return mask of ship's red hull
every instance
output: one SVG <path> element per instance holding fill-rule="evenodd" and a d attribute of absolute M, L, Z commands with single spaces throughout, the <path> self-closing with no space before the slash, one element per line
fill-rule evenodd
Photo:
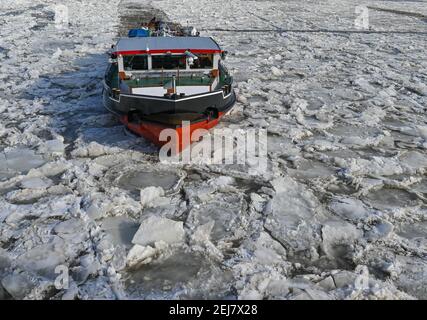
<path fill-rule="evenodd" d="M 220 112 L 216 118 L 207 118 L 193 122 L 189 122 L 189 125 L 184 127 L 180 125 L 170 125 L 157 122 L 142 120 L 137 123 L 130 122 L 127 115 L 122 116 L 120 120 L 130 131 L 145 138 L 160 147 L 171 141 L 171 139 L 164 140 L 160 139 L 162 131 L 166 129 L 173 129 L 175 132 L 176 143 L 172 149 L 175 153 L 179 153 L 191 144 L 191 138 L 196 130 L 201 129 L 208 130 L 217 125 L 224 114 Z M 197 135 L 204 132 L 202 130 L 198 130 Z"/>

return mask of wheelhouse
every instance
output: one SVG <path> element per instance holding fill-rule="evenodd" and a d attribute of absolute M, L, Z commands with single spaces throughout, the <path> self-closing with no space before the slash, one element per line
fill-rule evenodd
<path fill-rule="evenodd" d="M 211 37 L 136 37 L 120 39 L 113 51 L 113 62 L 106 78 L 118 94 L 124 94 L 165 97 L 176 96 L 181 97 L 211 92 L 221 89 L 226 95 L 231 88 L 228 84 L 228 71 L 220 64 L 224 53 L 216 42 Z"/>

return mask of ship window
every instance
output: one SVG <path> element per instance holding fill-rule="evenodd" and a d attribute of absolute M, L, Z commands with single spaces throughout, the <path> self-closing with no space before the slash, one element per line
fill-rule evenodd
<path fill-rule="evenodd" d="M 152 69 L 158 70 L 163 69 L 167 70 L 176 69 L 186 69 L 186 57 L 181 55 L 156 55 L 152 56 Z"/>
<path fill-rule="evenodd" d="M 148 68 L 148 60 L 146 55 L 136 55 L 134 56 L 123 56 L 124 69 L 125 71 L 140 70 L 147 70 Z"/>
<path fill-rule="evenodd" d="M 198 59 L 194 59 L 194 61 L 193 65 L 190 66 L 191 69 L 212 69 L 213 67 L 213 55 L 211 54 L 197 54 L 195 55 L 199 58 Z"/>

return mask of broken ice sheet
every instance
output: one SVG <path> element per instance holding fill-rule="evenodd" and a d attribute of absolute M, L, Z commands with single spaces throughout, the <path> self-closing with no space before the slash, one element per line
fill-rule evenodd
<path fill-rule="evenodd" d="M 405 190 L 401 189 L 389 188 L 382 188 L 377 190 L 373 190 L 366 195 L 363 199 L 369 204 L 375 208 L 386 211 L 390 211 L 394 208 L 402 208 L 419 205 L 418 197 L 414 194 Z"/>
<path fill-rule="evenodd" d="M 131 219 L 125 216 L 120 216 L 116 217 L 108 217 L 102 220 L 101 225 L 101 229 L 105 231 L 109 236 L 112 243 L 116 246 L 122 245 L 129 249 L 132 245 L 132 239 L 137 231 L 139 227 L 138 223 Z"/>
<path fill-rule="evenodd" d="M 25 298 L 26 295 L 31 292 L 35 285 L 27 275 L 18 273 L 14 273 L 6 276 L 1 280 L 1 284 L 8 294 L 12 296 L 15 299 L 19 300 Z"/>
<path fill-rule="evenodd" d="M 329 206 L 331 210 L 342 218 L 350 220 L 356 223 L 372 217 L 373 213 L 369 210 L 361 200 L 355 198 L 339 197 L 335 197 L 331 202 Z"/>
<path fill-rule="evenodd" d="M 169 244 L 179 243 L 184 241 L 185 233 L 183 226 L 183 222 L 179 221 L 175 221 L 165 218 L 161 218 L 154 216 L 152 216 L 142 221 L 137 232 L 135 234 L 132 240 L 132 243 L 144 246 L 147 245 L 152 245 L 157 242 L 162 241 Z"/>
<path fill-rule="evenodd" d="M 352 254 L 354 250 L 353 247 L 358 239 L 363 237 L 363 232 L 353 225 L 347 222 L 335 220 L 336 221 L 327 221 L 322 228 L 322 248 L 329 260 L 328 264 L 334 265 L 338 268 L 349 269 L 353 268 Z"/>
<path fill-rule="evenodd" d="M 296 251 L 306 250 L 312 247 L 316 247 L 320 242 L 320 223 L 319 219 L 322 215 L 322 207 L 319 201 L 310 190 L 306 189 L 304 185 L 298 183 L 291 178 L 286 177 L 275 179 L 272 184 L 276 193 L 267 205 L 265 212 L 267 216 L 265 227 L 280 241 L 287 244 L 292 249 Z"/>
<path fill-rule="evenodd" d="M 418 222 L 406 223 L 401 225 L 395 230 L 396 234 L 404 239 L 409 242 L 409 245 L 411 245 L 418 251 L 422 254 L 427 254 L 427 221 L 416 221 Z"/>
<path fill-rule="evenodd" d="M 16 264 L 21 268 L 28 271 L 32 271 L 42 276 L 52 279 L 56 278 L 55 268 L 60 265 L 64 264 L 67 258 L 65 254 L 65 244 L 63 240 L 57 237 L 49 243 L 37 246 L 29 250 L 23 254 L 18 257 Z"/>
<path fill-rule="evenodd" d="M 244 236 L 244 231 L 246 222 L 243 214 L 242 199 L 236 195 L 230 195 L 219 193 L 212 198 L 207 204 L 193 207 L 189 213 L 185 223 L 186 227 L 193 229 L 214 221 L 214 225 L 209 236 L 212 241 L 217 244 L 221 242 L 232 242 Z"/>
<path fill-rule="evenodd" d="M 221 267 L 202 254 L 183 248 L 178 248 L 146 265 L 143 266 L 139 269 L 127 274 L 126 283 L 126 289 L 130 297 L 149 299 L 223 299 L 231 296 L 230 280 L 232 279 L 231 273 L 221 269 Z"/>
<path fill-rule="evenodd" d="M 146 163 L 142 163 L 126 160 L 122 161 L 108 169 L 103 179 L 106 185 L 113 185 L 128 191 L 139 198 L 141 190 L 151 187 L 159 187 L 163 189 L 165 194 L 170 194 L 178 191 L 186 175 L 184 171 L 178 169 L 160 165 L 152 166 Z"/>
<path fill-rule="evenodd" d="M 297 160 L 297 165 L 296 169 L 288 168 L 288 172 L 290 176 L 299 180 L 303 180 L 329 177 L 335 175 L 335 168 L 316 160 L 308 160 L 304 159 L 298 162 Z"/>
<path fill-rule="evenodd" d="M 35 168 L 42 166 L 46 162 L 41 155 L 36 154 L 33 150 L 25 148 L 16 148 L 12 149 L 7 149 L 0 152 L 0 180 L 6 179 L 14 176 L 20 174 L 26 174 L 30 169 Z"/>
<path fill-rule="evenodd" d="M 169 190 L 176 186 L 179 180 L 179 178 L 176 174 L 172 173 L 162 172 L 148 172 L 140 171 L 142 172 L 135 171 L 127 172 L 120 177 L 118 183 L 121 188 L 133 190 L 136 189 L 141 189 L 145 187 L 154 186 L 161 187 L 166 190 Z"/>
<path fill-rule="evenodd" d="M 30 177 L 22 180 L 20 184 L 21 187 L 27 189 L 32 189 L 47 188 L 51 186 L 52 186 L 53 182 L 52 180 L 44 177 Z"/>

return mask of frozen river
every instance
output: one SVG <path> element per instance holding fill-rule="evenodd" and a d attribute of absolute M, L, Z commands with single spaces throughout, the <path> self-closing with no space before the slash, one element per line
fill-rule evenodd
<path fill-rule="evenodd" d="M 427 1 L 360 1 L 361 9 L 348 0 L 300 1 L 181 0 L 147 1 L 60 1 L 68 7 L 69 24 L 59 30 L 55 24 L 55 1 L 0 1 L 0 275 L 0 299 L 124 299 L 217 298 L 226 299 L 427 299 Z M 220 128 L 243 129 L 268 129 L 268 173 L 252 174 L 245 165 L 169 165 L 159 163 L 157 147 L 130 133 L 102 107 L 101 83 L 108 58 L 105 51 L 139 18 L 153 15 L 184 25 L 196 25 L 203 35 L 213 36 L 229 53 L 226 62 L 235 79 L 238 101 L 232 113 L 221 122 Z M 368 29 L 356 28 L 355 22 L 366 9 L 368 13 Z"/>

